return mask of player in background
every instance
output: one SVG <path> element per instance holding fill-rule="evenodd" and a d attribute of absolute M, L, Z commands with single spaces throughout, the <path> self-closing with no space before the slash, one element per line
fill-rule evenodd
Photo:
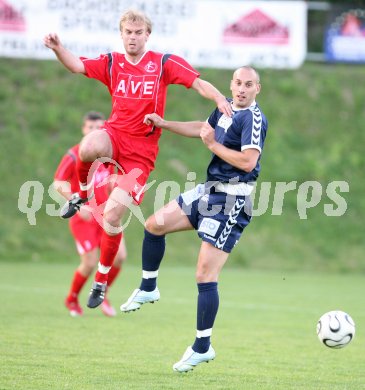
<path fill-rule="evenodd" d="M 82 74 L 100 81 L 106 85 L 112 97 L 112 111 L 102 130 L 93 132 L 84 138 L 80 146 L 77 162 L 77 171 L 80 189 L 65 206 L 61 213 L 64 218 L 72 217 L 92 195 L 92 171 L 89 176 L 89 170 L 95 160 L 100 157 L 112 158 L 124 170 L 124 175 L 118 181 L 118 185 L 110 195 L 104 214 L 104 231 L 101 242 L 101 251 L 98 269 L 89 298 L 88 307 L 94 308 L 102 303 L 107 285 L 108 273 L 118 249 L 122 237 L 121 220 L 131 203 L 140 204 L 142 200 L 145 184 L 150 173 L 153 169 L 158 152 L 158 142 L 162 130 L 157 126 L 143 122 L 145 115 L 152 112 L 164 116 L 167 88 L 169 84 L 179 84 L 195 90 L 202 96 L 215 102 L 220 111 L 228 116 L 232 115 L 231 107 L 223 95 L 210 83 L 201 79 L 199 73 L 180 57 L 175 55 L 166 55 L 146 50 L 146 43 L 152 30 L 151 20 L 140 11 L 128 10 L 121 17 L 119 25 L 125 53 L 114 52 L 101 55 L 95 59 L 77 57 L 63 46 L 57 34 L 51 33 L 45 36 L 44 41 L 45 46 L 53 50 L 59 60 L 70 72 Z"/>
<path fill-rule="evenodd" d="M 178 134 L 190 137 L 200 137 L 205 145 L 212 153 L 212 158 L 208 166 L 206 183 L 200 184 L 195 188 L 182 194 L 147 219 L 145 226 L 145 234 L 142 250 L 142 281 L 139 288 L 134 291 L 126 303 L 121 306 L 121 312 L 129 312 L 140 308 L 142 304 L 159 300 L 160 294 L 157 285 L 158 272 L 165 248 L 165 235 L 174 232 L 195 229 L 202 240 L 196 268 L 196 278 L 198 290 L 196 338 L 192 346 L 188 347 L 181 359 L 173 367 L 174 371 L 183 372 L 192 370 L 197 364 L 215 359 L 215 351 L 211 345 L 210 338 L 219 303 L 218 288 L 218 277 L 230 253 L 251 220 L 251 210 L 250 194 L 260 171 L 260 158 L 267 131 L 267 121 L 255 100 L 261 88 L 259 76 L 255 69 L 245 66 L 235 70 L 230 86 L 233 97 L 230 101 L 233 111 L 233 116 L 229 117 L 216 110 L 212 113 L 206 122 L 180 122 L 166 121 L 156 114 L 146 115 L 145 121 Z"/>
<path fill-rule="evenodd" d="M 84 313 L 78 301 L 79 294 L 85 283 L 95 268 L 98 262 L 100 243 L 103 229 L 99 222 L 94 218 L 92 205 L 84 204 L 77 215 L 69 221 L 69 225 L 71 233 L 75 239 L 76 247 L 80 257 L 80 264 L 74 273 L 69 292 L 65 300 L 65 306 L 69 311 L 71 316 L 80 316 Z M 76 171 L 76 161 L 79 148 L 78 144 L 68 150 L 68 151 L 63 157 L 56 171 L 54 178 L 54 186 L 59 193 L 68 200 L 71 196 L 78 188 L 78 181 Z M 95 196 L 95 201 L 98 205 L 102 205 L 107 201 L 108 193 L 111 190 L 112 182 L 108 181 L 113 173 L 113 165 L 107 168 L 101 163 L 95 174 L 94 188 Z M 83 117 L 82 132 L 84 136 L 94 131 L 98 131 L 103 126 L 104 120 L 104 115 L 98 112 L 90 111 Z M 126 257 L 126 249 L 124 244 L 124 240 L 122 240 L 113 264 L 108 275 L 108 287 L 110 287 L 120 272 L 122 264 Z M 110 305 L 109 301 L 106 297 L 101 306 L 102 312 L 107 316 L 116 316 L 115 309 Z"/>

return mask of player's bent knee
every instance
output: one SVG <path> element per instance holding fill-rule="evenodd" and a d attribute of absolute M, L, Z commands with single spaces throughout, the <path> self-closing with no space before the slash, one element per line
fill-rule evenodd
<path fill-rule="evenodd" d="M 82 145 L 79 150 L 79 156 L 80 160 L 84 162 L 91 161 L 95 160 L 98 156 L 99 152 L 96 148 L 91 145 L 87 143 L 86 143 Z"/>
<path fill-rule="evenodd" d="M 106 138 L 105 134 L 101 134 L 94 132 L 87 135 L 83 140 L 80 145 L 79 152 L 79 156 L 82 161 L 92 161 L 99 157 L 111 157 L 111 148 L 110 139 Z"/>
<path fill-rule="evenodd" d="M 150 233 L 156 235 L 161 235 L 165 234 L 164 230 L 164 226 L 162 225 L 157 224 L 157 222 L 154 216 L 151 216 L 146 220 L 145 225 L 145 229 Z"/>
<path fill-rule="evenodd" d="M 106 233 L 110 235 L 115 235 L 121 232 L 121 216 L 115 213 L 111 212 L 108 212 L 104 214 L 103 223 L 103 228 Z"/>

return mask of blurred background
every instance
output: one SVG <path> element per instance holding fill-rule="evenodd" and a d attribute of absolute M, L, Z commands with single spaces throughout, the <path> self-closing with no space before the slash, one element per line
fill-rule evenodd
<path fill-rule="evenodd" d="M 95 110 L 110 114 L 111 98 L 103 84 L 69 73 L 56 61 L 53 53 L 43 47 L 43 36 L 50 31 L 58 32 L 63 43 L 78 55 L 95 56 L 113 50 L 122 50 L 117 23 L 123 10 L 131 6 L 144 10 L 151 18 L 154 25 L 148 48 L 181 55 L 200 71 L 203 78 L 211 82 L 227 96 L 233 70 L 240 65 L 251 64 L 259 69 L 263 89 L 257 100 L 269 121 L 269 131 L 262 160 L 262 170 L 255 197 L 256 216 L 232 254 L 228 265 L 259 269 L 320 271 L 337 272 L 364 272 L 364 222 L 365 200 L 363 194 L 365 99 L 365 1 L 225 1 L 221 0 L 175 1 L 115 1 L 98 3 L 90 0 L 72 2 L 59 0 L 49 1 L 0 0 L 0 140 L 1 164 L 0 262 L 79 262 L 66 222 L 57 217 L 60 205 L 49 192 L 55 170 L 62 155 L 81 138 L 81 120 L 86 111 Z M 156 180 L 140 209 L 146 218 L 159 205 L 176 195 L 176 189 L 184 190 L 187 182 L 204 180 L 209 153 L 199 140 L 183 139 L 166 132 L 162 135 L 156 169 L 149 180 Z M 205 120 L 214 108 L 212 103 L 183 88 L 171 86 L 167 97 L 166 118 L 177 120 Z M 195 264 L 200 242 L 193 231 L 168 237 L 166 260 L 171 264 Z M 125 233 L 130 263 L 139 264 L 143 226 L 137 218 L 133 218 Z M 156 199 L 156 187 L 167 180 L 176 183 L 163 199 Z M 283 198 L 282 208 L 275 207 L 280 187 Z"/>

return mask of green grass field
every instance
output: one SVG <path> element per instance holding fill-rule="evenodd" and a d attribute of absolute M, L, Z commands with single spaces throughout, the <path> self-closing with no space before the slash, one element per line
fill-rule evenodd
<path fill-rule="evenodd" d="M 129 314 L 118 313 L 117 318 L 105 318 L 99 310 L 86 309 L 84 317 L 71 319 L 62 304 L 67 291 L 74 265 L 66 264 L 0 262 L 0 271 L 2 276 L 1 291 L 0 354 L 2 358 L 0 389 L 73 389 L 249 389 L 342 389 L 365 389 L 364 356 L 364 341 L 365 316 L 363 305 L 363 275 L 348 275 L 296 273 L 264 272 L 227 267 L 222 273 L 220 281 L 220 307 L 212 340 L 218 356 L 214 362 L 201 365 L 189 374 L 179 374 L 172 371 L 172 364 L 178 360 L 195 335 L 195 315 L 196 289 L 193 266 L 175 267 L 163 263 L 158 284 L 162 293 L 160 302 L 144 306 L 140 311 Z M 316 336 L 316 322 L 323 313 L 333 309 L 340 309 L 350 313 L 357 324 L 357 333 L 353 342 L 343 350 L 331 350 L 321 345 Z M 126 300 L 133 289 L 138 286 L 140 270 L 136 265 L 127 265 L 109 294 L 116 307 Z M 86 302 L 89 283 L 81 295 L 82 304 Z"/>
<path fill-rule="evenodd" d="M 318 64 L 307 63 L 297 70 L 260 69 L 263 88 L 258 100 L 269 120 L 270 128 L 259 182 L 297 182 L 316 181 L 324 187 L 320 204 L 308 210 L 308 219 L 299 219 L 297 190 L 286 193 L 282 216 L 271 214 L 274 194 L 270 194 L 268 211 L 255 219 L 233 253 L 220 281 L 221 304 L 212 338 L 218 359 L 185 375 L 174 374 L 172 367 L 195 337 L 195 307 L 197 291 L 194 278 L 194 263 L 200 242 L 195 234 L 185 233 L 170 238 L 159 282 L 163 300 L 136 313 L 106 319 L 99 310 L 86 310 L 83 318 L 70 318 L 63 304 L 73 271 L 78 263 L 73 241 L 63 220 L 49 216 L 47 208 L 56 206 L 47 193 L 61 155 L 80 139 L 80 118 L 87 110 L 96 109 L 109 115 L 110 97 L 102 84 L 67 73 L 56 61 L 17 60 L 4 58 L 0 60 L 0 151 L 2 155 L 0 197 L 0 262 L 2 303 L 0 310 L 0 390 L 117 389 L 259 389 L 352 390 L 365 389 L 364 346 L 365 313 L 363 307 L 365 265 L 364 260 L 363 216 L 365 208 L 364 186 L 365 96 L 359 82 L 365 78 L 365 66 Z M 183 139 L 165 132 L 162 137 L 155 171 L 150 176 L 159 184 L 166 180 L 175 181 L 183 188 L 189 171 L 197 172 L 196 182 L 204 180 L 209 153 L 198 140 Z M 350 313 L 357 325 L 356 339 L 344 350 L 331 350 L 321 345 L 316 336 L 316 324 L 322 313 L 338 308 Z M 125 233 L 129 255 L 125 271 L 111 291 L 111 300 L 118 307 L 140 283 L 140 249 L 144 226 L 134 218 Z M 180 120 L 205 120 L 213 108 L 212 103 L 178 86 L 170 86 L 165 118 Z M 30 225 L 18 202 L 20 188 L 27 181 L 37 182 L 43 189 L 35 225 Z M 348 207 L 343 217 L 328 217 L 324 212 L 325 206 L 333 204 L 325 191 L 331 181 L 347 181 L 350 191 L 342 194 Z M 203 78 L 213 83 L 228 96 L 232 70 L 201 69 Z M 154 211 L 154 191 L 146 194 L 142 209 L 145 218 Z M 88 285 L 82 295 L 82 303 L 87 301 Z"/>

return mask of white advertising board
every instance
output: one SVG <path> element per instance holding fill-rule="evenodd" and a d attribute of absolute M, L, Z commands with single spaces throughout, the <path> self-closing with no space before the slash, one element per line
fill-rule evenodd
<path fill-rule="evenodd" d="M 147 46 L 150 50 L 181 55 L 195 67 L 209 67 L 233 69 L 242 65 L 252 64 L 258 67 L 295 68 L 302 64 L 306 55 L 306 43 L 307 7 L 305 1 L 284 1 L 190 0 L 103 0 L 0 0 L 0 56 L 4 57 L 50 59 L 55 59 L 54 53 L 43 46 L 43 36 L 49 32 L 57 32 L 65 46 L 79 56 L 93 57 L 112 51 L 123 51 L 118 25 L 120 16 L 124 10 L 131 7 L 144 11 L 152 20 L 154 27 Z"/>

